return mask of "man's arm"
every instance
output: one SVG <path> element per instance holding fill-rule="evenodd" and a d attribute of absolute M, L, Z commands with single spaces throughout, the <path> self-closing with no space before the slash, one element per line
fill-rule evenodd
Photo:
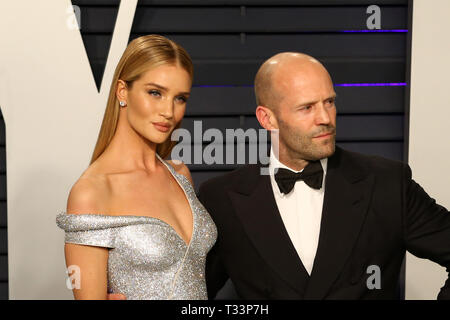
<path fill-rule="evenodd" d="M 429 259 L 437 263 L 446 268 L 447 272 L 450 272 L 450 215 L 447 209 L 440 205 L 425 192 L 423 188 L 412 179 L 411 170 L 409 166 L 405 165 L 403 172 L 403 211 L 404 238 L 406 249 L 417 257 Z M 439 292 L 438 299 L 450 299 L 450 276 Z"/>
<path fill-rule="evenodd" d="M 218 292 L 225 284 L 228 279 L 228 275 L 220 258 L 219 252 L 220 250 L 218 244 L 216 243 L 208 254 L 206 261 L 206 280 L 208 296 L 208 299 L 214 299 Z"/>
<path fill-rule="evenodd" d="M 207 189 L 203 183 L 199 189 L 198 198 L 211 216 L 216 224 L 218 231 L 218 237 L 216 242 L 212 249 L 209 252 L 206 259 L 206 280 L 208 295 L 208 299 L 213 299 L 217 293 L 224 285 L 229 277 L 224 266 L 221 256 L 222 252 L 221 247 L 221 240 L 222 236 L 217 221 L 214 217 L 217 212 L 215 211 L 222 205 L 220 201 L 216 201 L 207 195 Z"/>

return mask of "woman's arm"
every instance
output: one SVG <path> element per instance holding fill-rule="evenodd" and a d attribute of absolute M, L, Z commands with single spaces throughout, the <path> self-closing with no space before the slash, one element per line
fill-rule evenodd
<path fill-rule="evenodd" d="M 72 278 L 80 277 L 80 285 L 78 290 L 73 283 L 73 292 L 75 300 L 102 300 L 107 299 L 107 271 L 108 249 L 99 247 L 66 243 L 65 246 L 66 267 L 73 266 L 78 266 L 75 270 L 79 270 L 80 274 L 76 275 L 73 273 L 71 274 Z"/>
<path fill-rule="evenodd" d="M 107 274 L 108 248 L 85 245 L 70 243 L 65 243 L 65 250 L 66 266 L 78 266 L 73 270 L 79 270 L 79 274 L 71 273 L 71 278 L 79 279 L 79 289 L 72 283 L 74 299 L 93 300 L 107 299 Z M 96 213 L 100 212 L 98 205 L 100 198 L 94 184 L 88 180 L 80 180 L 72 187 L 67 204 L 67 213 L 70 214 Z"/>

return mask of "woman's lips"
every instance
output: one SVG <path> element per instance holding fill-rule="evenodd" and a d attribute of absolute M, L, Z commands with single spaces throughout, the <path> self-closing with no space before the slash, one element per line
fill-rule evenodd
<path fill-rule="evenodd" d="M 170 126 L 169 124 L 161 123 L 152 123 L 155 127 L 158 130 L 162 132 L 166 132 L 170 130 Z"/>

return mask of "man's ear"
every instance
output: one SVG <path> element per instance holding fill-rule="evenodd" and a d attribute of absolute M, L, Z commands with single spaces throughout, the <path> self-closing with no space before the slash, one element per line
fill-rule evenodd
<path fill-rule="evenodd" d="M 128 89 L 127 85 L 124 81 L 119 79 L 117 83 L 116 90 L 116 96 L 119 101 L 122 101 L 127 102 L 127 97 Z"/>
<path fill-rule="evenodd" d="M 262 127 L 269 131 L 276 129 L 278 129 L 278 124 L 275 116 L 272 110 L 267 107 L 263 106 L 257 106 L 255 113 L 258 120 L 258 121 Z"/>

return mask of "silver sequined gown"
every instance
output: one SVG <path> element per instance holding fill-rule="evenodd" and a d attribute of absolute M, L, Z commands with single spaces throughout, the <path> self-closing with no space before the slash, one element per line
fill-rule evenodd
<path fill-rule="evenodd" d="M 68 214 L 64 212 L 57 215 L 56 224 L 65 231 L 65 242 L 109 248 L 108 269 L 108 292 L 124 294 L 129 300 L 142 299 L 171 299 L 200 300 L 207 299 L 207 295 L 205 279 L 205 263 L 206 255 L 216 241 L 217 235 L 216 226 L 202 204 L 198 200 L 190 183 L 183 175 L 176 173 L 172 167 L 158 156 L 178 182 L 184 191 L 191 207 L 193 218 L 193 232 L 189 245 L 184 241 L 171 226 L 159 219 L 145 216 L 130 216 L 126 215 L 116 216 L 87 213 L 88 214 Z"/>

